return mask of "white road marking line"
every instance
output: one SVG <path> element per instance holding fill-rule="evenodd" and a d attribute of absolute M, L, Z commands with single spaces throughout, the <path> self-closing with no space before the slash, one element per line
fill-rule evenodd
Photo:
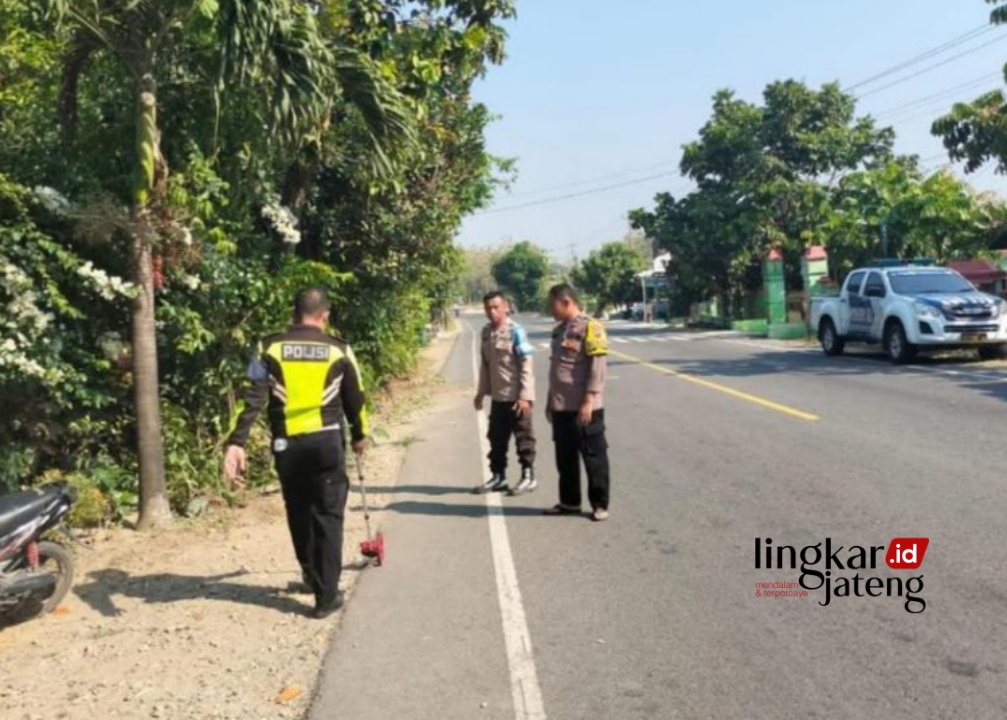
<path fill-rule="evenodd" d="M 645 343 L 649 341 L 649 338 L 645 337 L 635 336 L 628 338 L 634 342 L 641 343 Z"/>
<path fill-rule="evenodd" d="M 542 343 L 540 343 L 539 346 L 542 349 L 550 349 L 551 345 L 550 343 L 546 342 Z"/>
<path fill-rule="evenodd" d="M 534 659 L 531 640 L 521 596 L 500 493 L 490 493 L 485 496 L 502 623 L 511 681 L 512 696 L 516 720 L 547 720 L 545 712 Z M 477 413 L 481 451 L 483 456 L 489 455 L 486 413 Z M 472 350 L 472 359 L 474 378 L 478 378 L 477 349 L 476 337 L 473 333 Z"/>
<path fill-rule="evenodd" d="M 610 339 L 614 342 L 622 344 L 626 344 L 630 342 L 627 338 L 623 337 L 614 337 L 610 336 Z"/>

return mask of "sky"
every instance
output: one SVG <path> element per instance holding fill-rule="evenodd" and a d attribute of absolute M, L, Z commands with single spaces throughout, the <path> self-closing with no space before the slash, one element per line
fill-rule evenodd
<path fill-rule="evenodd" d="M 759 103 L 764 86 L 773 81 L 794 78 L 815 87 L 835 80 L 848 88 L 988 24 L 990 6 L 983 0 L 725 0 L 517 0 L 518 18 L 508 24 L 508 59 L 492 69 L 473 94 L 500 118 L 487 130 L 488 148 L 492 154 L 516 159 L 518 175 L 509 190 L 500 190 L 492 206 L 466 219 L 458 239 L 463 246 L 488 246 L 530 239 L 562 262 L 625 235 L 629 209 L 651 206 L 657 192 L 686 192 L 690 184 L 677 173 L 682 145 L 695 139 L 711 113 L 711 98 L 718 89 L 731 88 L 743 99 Z M 1001 70 L 1007 60 L 1007 29 L 990 30 L 890 76 L 858 88 L 858 114 L 870 113 L 897 131 L 896 152 L 919 154 L 925 167 L 935 169 L 949 162 L 940 142 L 929 134 L 930 123 L 956 103 L 1003 86 Z M 978 189 L 1007 192 L 1007 180 L 986 168 L 968 178 Z"/>

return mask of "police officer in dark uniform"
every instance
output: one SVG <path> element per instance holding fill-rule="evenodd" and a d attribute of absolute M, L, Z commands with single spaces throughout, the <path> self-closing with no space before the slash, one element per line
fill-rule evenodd
<path fill-rule="evenodd" d="M 552 287 L 549 293 L 550 310 L 558 323 L 552 334 L 549 385 L 546 414 L 552 424 L 559 481 L 559 503 L 545 512 L 550 515 L 568 515 L 581 513 L 580 463 L 582 459 L 587 473 L 588 498 L 592 508 L 592 519 L 597 522 L 608 521 L 610 473 L 607 442 L 605 432 L 604 394 L 607 365 L 608 341 L 603 325 L 583 312 L 576 291 L 568 283 Z"/>
<path fill-rule="evenodd" d="M 266 338 L 248 370 L 250 385 L 245 396 L 245 405 L 228 440 L 224 469 L 229 478 L 236 479 L 247 469 L 244 445 L 259 412 L 267 404 L 273 442 L 273 454 L 280 479 L 292 543 L 305 581 L 315 595 L 314 618 L 326 618 L 341 607 L 345 599 L 338 586 L 342 567 L 343 523 L 349 485 L 346 470 L 345 439 L 347 421 L 355 454 L 363 455 L 369 431 L 360 372 L 354 353 L 344 341 L 327 333 L 330 306 L 323 288 L 308 288 L 296 297 L 293 325 L 285 332 Z"/>

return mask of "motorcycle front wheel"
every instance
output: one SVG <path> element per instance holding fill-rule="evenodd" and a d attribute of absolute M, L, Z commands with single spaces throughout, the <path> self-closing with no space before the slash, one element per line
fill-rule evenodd
<path fill-rule="evenodd" d="M 57 575 L 56 589 L 43 603 L 39 613 L 41 615 L 48 614 L 62 602 L 71 588 L 73 581 L 75 565 L 73 556 L 63 545 L 50 541 L 42 541 L 38 542 L 39 550 L 39 566 L 37 572 Z"/>
<path fill-rule="evenodd" d="M 39 565 L 33 572 L 24 566 L 15 572 L 19 574 L 28 573 L 39 575 L 47 574 L 55 577 L 55 586 L 53 592 L 46 597 L 33 593 L 26 593 L 20 598 L 7 598 L 7 605 L 0 610 L 0 628 L 22 623 L 49 613 L 56 609 L 66 596 L 72 585 L 75 566 L 73 556 L 64 546 L 52 541 L 39 541 L 38 545 Z"/>

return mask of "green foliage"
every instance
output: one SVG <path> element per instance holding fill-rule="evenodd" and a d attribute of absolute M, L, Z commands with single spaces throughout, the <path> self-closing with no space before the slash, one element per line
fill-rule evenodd
<path fill-rule="evenodd" d="M 932 257 L 940 261 L 977 257 L 992 246 L 1003 212 L 1002 206 L 973 192 L 950 173 L 940 172 L 924 177 L 911 162 L 893 162 L 884 166 L 849 175 L 840 182 L 833 195 L 832 211 L 826 233 L 834 270 L 839 278 L 855 267 L 878 257 Z"/>
<path fill-rule="evenodd" d="M 78 473 L 72 473 L 64 475 L 58 472 L 50 472 L 43 477 L 42 482 L 57 481 L 68 482 L 75 490 L 77 494 L 77 499 L 68 516 L 68 522 L 72 527 L 83 528 L 90 528 L 102 526 L 111 519 L 109 508 L 111 495 L 105 491 L 95 479 L 89 476 Z"/>
<path fill-rule="evenodd" d="M 103 495 L 102 521 L 119 520 L 138 506 L 133 391 L 128 239 L 147 230 L 163 280 L 156 293 L 159 392 L 167 484 L 174 509 L 187 512 L 202 495 L 234 500 L 220 482 L 219 457 L 242 389 L 250 350 L 262 335 L 280 330 L 290 321 L 292 295 L 307 284 L 325 284 L 334 300 L 333 324 L 356 348 L 369 387 L 412 373 L 425 326 L 457 298 L 464 256 L 452 243 L 463 216 L 486 205 L 513 165 L 486 152 L 484 131 L 493 119 L 487 108 L 471 100 L 473 84 L 504 56 L 502 21 L 514 16 L 511 0 L 375 0 L 327 3 L 312 9 L 289 0 L 148 0 L 102 3 L 8 0 L 0 20 L 0 311 L 0 396 L 19 411 L 0 416 L 0 483 L 11 489 L 56 472 Z M 159 141 L 148 131 L 137 149 L 137 92 L 156 87 Z M 271 464 L 264 432 L 256 432 L 249 445 L 253 485 L 271 482 Z M 139 159 L 146 160 L 148 213 L 141 227 L 130 212 Z M 93 522 L 95 502 L 80 512 Z"/>
<path fill-rule="evenodd" d="M 107 521 L 119 522 L 135 511 L 138 505 L 139 498 L 136 486 L 136 477 L 135 468 L 127 464 L 122 464 L 106 456 L 98 456 L 89 465 L 77 471 L 76 476 L 85 478 L 97 486 L 106 500 Z"/>
<path fill-rule="evenodd" d="M 647 260 L 624 242 L 612 242 L 591 253 L 574 274 L 574 284 L 595 298 L 597 304 L 596 311 L 600 313 L 610 306 L 630 303 L 639 296 L 639 283 L 635 276 L 643 270 Z"/>
<path fill-rule="evenodd" d="M 4 451 L 0 457 L 0 492 L 5 493 L 16 492 L 22 482 L 30 478 L 35 464 L 35 450 L 28 442 L 16 442 L 8 438 L 3 444 Z"/>
<path fill-rule="evenodd" d="M 914 159 L 892 156 L 893 130 L 876 128 L 872 119 L 855 117 L 855 99 L 829 84 L 816 91 L 793 81 L 771 83 L 765 90 L 761 107 L 738 99 L 729 91 L 722 91 L 714 97 L 713 115 L 700 131 L 700 138 L 685 147 L 681 170 L 696 183 L 696 190 L 680 198 L 659 194 L 652 211 L 633 210 L 630 221 L 672 255 L 668 270 L 674 279 L 677 301 L 698 302 L 717 296 L 734 308 L 761 285 L 760 263 L 771 248 L 782 250 L 786 262 L 788 287 L 800 290 L 800 256 L 809 245 L 827 245 L 834 272 L 841 276 L 851 267 L 881 256 L 933 256 L 941 260 L 974 256 L 989 246 L 1001 224 L 1001 206 L 972 192 L 952 176 L 941 172 L 924 178 Z"/>
<path fill-rule="evenodd" d="M 984 94 L 972 101 L 955 104 L 950 112 L 934 121 L 930 132 L 941 139 L 952 161 L 963 162 L 967 172 L 974 172 L 989 162 L 993 162 L 998 173 L 1007 173 L 1007 98 L 1002 90 L 997 89 Z M 990 23 L 997 25 L 1007 24 L 1007 3 L 1003 0 L 986 0 L 987 3 L 995 6 L 991 13 Z"/>
<path fill-rule="evenodd" d="M 526 308 L 540 305 L 543 293 L 543 282 L 549 271 L 549 260 L 545 252 L 530 242 L 525 241 L 517 244 L 504 253 L 492 266 L 492 274 L 498 285 L 512 295 L 519 307 Z"/>
<path fill-rule="evenodd" d="M 466 303 L 473 304 L 480 303 L 485 294 L 495 289 L 497 285 L 492 272 L 493 266 L 505 250 L 499 248 L 466 248 L 464 255 L 464 263 L 462 295 Z"/>

